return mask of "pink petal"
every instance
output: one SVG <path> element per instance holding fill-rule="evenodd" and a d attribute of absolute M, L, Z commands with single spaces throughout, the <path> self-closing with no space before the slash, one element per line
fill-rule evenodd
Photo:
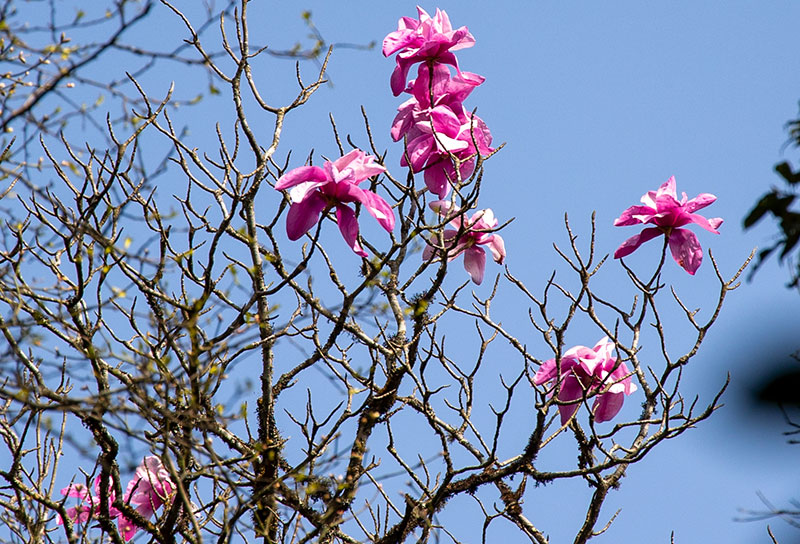
<path fill-rule="evenodd" d="M 425 110 L 431 107 L 431 90 L 435 99 L 443 95 L 443 91 L 450 79 L 450 70 L 444 65 L 436 64 L 431 68 L 429 64 L 425 63 L 421 63 L 418 68 L 417 77 L 413 84 L 412 92 L 421 109 Z M 433 71 L 433 78 L 431 78 L 431 71 Z"/>
<path fill-rule="evenodd" d="M 638 234 L 631 237 L 623 242 L 617 249 L 614 254 L 614 259 L 624 257 L 630 254 L 638 248 L 642 244 L 658 236 L 663 233 L 659 228 L 652 227 L 650 228 L 646 228 Z"/>
<path fill-rule="evenodd" d="M 344 239 L 354 252 L 359 255 L 366 258 L 368 255 L 360 245 L 358 241 L 359 226 L 353 210 L 346 206 L 342 205 L 336 205 L 336 215 L 339 228 Z"/>
<path fill-rule="evenodd" d="M 450 189 L 450 181 L 448 177 L 449 172 L 445 165 L 450 165 L 450 171 L 455 172 L 449 160 L 436 162 L 424 170 L 424 178 L 427 188 L 441 199 L 446 197 Z M 452 177 L 450 179 L 454 180 L 456 178 Z"/>
<path fill-rule="evenodd" d="M 473 246 L 467 249 L 464 253 L 464 267 L 471 277 L 473 282 L 479 285 L 482 283 L 484 275 L 486 260 L 486 252 L 481 248 Z"/>
<path fill-rule="evenodd" d="M 460 171 L 461 179 L 464 180 L 468 178 L 474 171 L 476 160 L 473 158 L 461 163 Z"/>
<path fill-rule="evenodd" d="M 558 401 L 567 402 L 576 401 L 583 398 L 584 392 L 578 379 L 571 373 L 564 377 L 558 397 Z M 572 402 L 571 404 L 559 405 L 559 409 L 562 425 L 566 424 L 579 407 L 580 403 L 576 402 Z"/>
<path fill-rule="evenodd" d="M 462 71 L 452 80 L 460 82 L 459 83 L 463 82 L 471 87 L 477 86 L 481 84 L 485 81 L 485 77 L 475 73 L 464 71 Z"/>
<path fill-rule="evenodd" d="M 578 357 L 578 363 L 573 371 L 582 376 L 589 377 L 591 376 L 594 381 L 597 371 L 602 368 L 603 357 L 593 350 L 588 348 L 583 347 L 579 352 Z M 592 383 L 591 388 L 595 387 L 594 383 Z"/>
<path fill-rule="evenodd" d="M 131 540 L 139 529 L 133 522 L 124 517 L 125 516 L 120 515 L 118 519 L 118 530 L 121 535 L 126 542 Z"/>
<path fill-rule="evenodd" d="M 442 140 L 447 139 L 453 139 L 453 143 L 446 144 L 448 149 L 464 149 L 468 145 L 453 138 L 459 134 L 462 126 L 462 122 L 454 112 L 449 107 L 443 106 L 437 106 L 430 111 L 430 121 L 423 121 L 426 123 L 432 123 L 436 133 L 435 137 Z"/>
<path fill-rule="evenodd" d="M 620 410 L 623 404 L 625 395 L 621 393 L 606 392 L 601 394 L 596 397 L 593 407 L 596 422 L 599 423 L 611 420 Z"/>
<path fill-rule="evenodd" d="M 428 204 L 429 208 L 435 212 L 440 216 L 447 217 L 456 213 L 459 211 L 459 207 L 455 205 L 449 200 L 443 200 L 439 200 L 433 201 Z"/>
<path fill-rule="evenodd" d="M 605 381 L 606 385 L 611 384 L 610 391 L 613 392 L 623 392 L 628 395 L 636 391 L 638 388 L 633 382 L 631 378 L 631 374 L 624 362 L 619 364 L 606 378 Z M 612 368 L 617 363 L 613 358 L 607 368 Z"/>
<path fill-rule="evenodd" d="M 680 210 L 682 205 L 673 195 L 667 193 L 661 194 L 660 191 L 656 199 L 656 209 L 658 213 L 662 213 L 671 212 L 676 213 Z"/>
<path fill-rule="evenodd" d="M 470 218 L 470 223 L 473 229 L 480 231 L 493 229 L 497 226 L 498 222 L 491 208 L 488 208 L 476 211 Z"/>
<path fill-rule="evenodd" d="M 671 196 L 673 200 L 677 201 L 676 184 L 675 176 L 671 176 L 665 183 L 660 186 L 656 194 L 655 200 L 659 200 L 657 199 L 664 196 Z"/>
<path fill-rule="evenodd" d="M 355 181 L 359 182 L 371 177 L 379 174 L 385 171 L 386 168 L 374 162 L 375 157 L 367 154 L 359 149 L 355 149 L 330 164 L 341 172 L 348 168 L 352 171 L 352 176 Z"/>
<path fill-rule="evenodd" d="M 422 63 L 418 70 L 418 75 L 413 87 L 413 94 L 422 108 L 428 108 L 431 104 L 430 99 L 432 94 L 437 105 L 448 105 L 455 113 L 463 115 L 463 108 L 461 104 L 472 91 L 486 79 L 481 76 L 470 72 L 461 72 L 451 78 L 449 69 L 446 65 L 437 63 L 433 67 L 433 83 L 431 84 L 431 72 L 428 63 Z"/>
<path fill-rule="evenodd" d="M 152 517 L 158 507 L 159 509 L 164 503 L 158 499 L 158 496 L 154 493 L 152 493 L 142 497 L 142 500 L 136 505 L 136 509 L 143 517 L 148 518 Z"/>
<path fill-rule="evenodd" d="M 689 214 L 688 216 L 692 222 L 713 233 L 719 234 L 718 227 L 722 224 L 723 220 L 720 218 L 707 219 L 704 217 L 697 214 Z"/>
<path fill-rule="evenodd" d="M 625 226 L 641 224 L 650 221 L 656 213 L 656 210 L 648 206 L 640 206 L 636 205 L 628 208 L 614 221 L 614 226 Z"/>
<path fill-rule="evenodd" d="M 90 493 L 87 487 L 83 484 L 70 484 L 68 487 L 61 489 L 60 494 L 70 497 L 75 497 L 83 499 L 87 499 L 90 498 Z"/>
<path fill-rule="evenodd" d="M 716 196 L 711 194 L 703 193 L 688 201 L 683 207 L 686 212 L 691 213 L 703 208 L 711 204 L 716 200 Z"/>
<path fill-rule="evenodd" d="M 422 7 L 418 6 L 416 8 L 418 12 L 418 18 L 420 23 L 431 19 L 430 15 L 422 8 Z M 437 10 L 438 12 L 438 7 Z"/>
<path fill-rule="evenodd" d="M 405 47 L 412 41 L 416 34 L 415 27 L 407 27 L 408 28 L 398 30 L 387 35 L 384 39 L 382 46 L 382 53 L 387 57 Z M 409 26 L 409 21 L 418 24 L 417 21 L 404 16 L 400 21 L 400 25 L 404 25 L 404 20 L 406 20 L 405 24 Z"/>
<path fill-rule="evenodd" d="M 473 137 L 478 146 L 478 152 L 483 155 L 487 155 L 493 152 L 494 148 L 490 147 L 492 140 L 492 136 L 488 127 L 484 121 L 476 115 L 470 114 L 470 120 L 467 124 L 467 131 L 462 137 L 469 143 L 470 153 L 475 153 Z"/>
<path fill-rule="evenodd" d="M 460 254 L 465 248 L 460 242 L 455 244 L 453 243 L 458 233 L 458 230 L 449 229 L 445 229 L 443 233 L 443 247 L 448 251 L 448 261 L 451 261 L 460 255 Z M 425 249 L 423 251 L 423 259 L 428 260 L 434 257 L 438 252 L 439 238 L 434 235 L 429 239 Z"/>
<path fill-rule="evenodd" d="M 458 42 L 449 49 L 452 50 L 458 50 L 471 47 L 475 44 L 476 41 L 474 37 L 468 32 L 467 27 L 462 27 L 454 33 L 453 39 Z"/>
<path fill-rule="evenodd" d="M 555 359 L 549 359 L 542 364 L 535 374 L 533 379 L 534 385 L 541 385 L 555 378 L 557 369 Z"/>
<path fill-rule="evenodd" d="M 452 31 L 452 27 L 448 16 L 445 11 L 441 10 L 437 6 L 434 18 L 436 25 L 443 34 L 446 34 Z"/>
<path fill-rule="evenodd" d="M 444 158 L 450 159 L 445 155 L 452 153 L 457 156 L 465 156 L 458 153 L 468 151 L 470 147 L 470 142 L 460 138 L 453 138 L 447 135 L 444 131 L 448 127 L 442 126 L 443 130 L 432 136 L 438 153 Z M 466 155 L 472 154 L 471 152 L 467 152 Z"/>
<path fill-rule="evenodd" d="M 396 66 L 391 75 L 390 81 L 390 85 L 393 95 L 396 96 L 400 95 L 406 87 L 406 81 L 409 70 L 414 61 L 410 59 L 406 59 L 398 55 L 396 58 Z"/>
<path fill-rule="evenodd" d="M 561 405 L 558 406 L 559 411 L 562 425 L 566 425 L 569 420 L 578 409 L 579 406 L 576 402 L 575 404 Z"/>
<path fill-rule="evenodd" d="M 436 252 L 436 248 L 431 244 L 436 242 L 435 238 L 429 242 L 425 247 L 422 255 L 422 259 L 426 261 L 431 260 L 435 256 Z"/>
<path fill-rule="evenodd" d="M 290 188 L 289 193 L 290 199 L 292 203 L 299 203 L 306 199 L 309 194 L 330 183 L 329 181 L 305 181 L 307 182 L 302 182 Z"/>
<path fill-rule="evenodd" d="M 409 139 L 406 145 L 406 151 L 401 160 L 401 166 L 406 166 L 406 155 L 410 161 L 411 167 L 414 172 L 419 172 L 429 160 L 432 155 L 436 157 L 435 148 L 435 142 L 431 134 L 416 132 L 416 137 Z"/>
<path fill-rule="evenodd" d="M 354 149 L 334 161 L 331 161 L 330 164 L 335 167 L 338 171 L 342 171 L 346 168 L 351 167 L 352 164 L 363 160 L 366 154 L 362 150 L 358 149 Z"/>
<path fill-rule="evenodd" d="M 702 249 L 695 234 L 686 229 L 673 229 L 669 236 L 669 246 L 674 260 L 690 274 L 694 275 L 702 261 Z"/>
<path fill-rule="evenodd" d="M 402 104 L 398 109 L 398 113 L 394 119 L 390 133 L 393 141 L 397 142 L 407 133 L 414 124 L 413 113 L 418 103 L 412 98 Z"/>
<path fill-rule="evenodd" d="M 286 228 L 288 236 L 290 240 L 297 240 L 319 221 L 320 215 L 327 205 L 326 199 L 317 192 L 314 192 L 309 194 L 305 200 L 301 202 L 291 204 L 287 216 Z"/>
<path fill-rule="evenodd" d="M 151 515 L 155 508 L 158 508 L 168 500 L 174 490 L 174 486 L 170 478 L 170 474 L 157 456 L 151 455 L 145 457 L 142 463 L 136 470 L 134 478 L 128 484 L 125 495 L 127 501 L 141 512 L 149 511 Z"/>
<path fill-rule="evenodd" d="M 92 514 L 93 507 L 82 504 L 75 507 L 68 508 L 66 511 L 67 517 L 75 523 L 79 524 L 87 522 Z M 63 524 L 63 519 L 59 516 L 56 523 L 59 525 Z"/>
<path fill-rule="evenodd" d="M 615 346 L 615 344 L 609 340 L 608 336 L 604 336 L 603 338 L 598 341 L 595 345 L 593 349 L 599 355 L 605 358 L 609 358 L 612 354 Z"/>
<path fill-rule="evenodd" d="M 395 217 L 391 206 L 381 197 L 370 191 L 363 191 L 368 200 L 367 202 L 362 201 L 367 210 L 388 233 L 393 231 L 395 223 Z"/>
<path fill-rule="evenodd" d="M 386 201 L 372 191 L 365 190 L 355 185 L 351 184 L 340 183 L 337 187 L 336 198 L 342 202 L 360 202 L 367 210 L 379 223 L 383 228 L 389 232 L 393 230 L 395 223 L 395 219 L 393 211 Z"/>
<path fill-rule="evenodd" d="M 328 179 L 326 173 L 322 168 L 315 166 L 303 166 L 291 170 L 279 178 L 275 186 L 275 190 L 283 190 L 301 183 L 309 181 L 325 181 Z"/>
<path fill-rule="evenodd" d="M 458 233 L 455 231 L 445 230 L 445 247 L 448 253 L 448 261 L 452 261 L 457 258 L 468 249 L 475 247 L 473 246 L 468 246 L 469 238 L 467 237 L 463 237 L 455 243 L 454 242 Z M 485 252 L 481 250 L 484 254 L 484 261 L 485 259 Z M 466 262 L 465 267 L 466 269 Z"/>
<path fill-rule="evenodd" d="M 503 264 L 506 254 L 503 238 L 498 234 L 493 234 L 491 238 L 487 245 L 492 253 L 494 261 L 499 264 Z"/>
<path fill-rule="evenodd" d="M 562 360 L 562 375 L 563 379 L 560 387 L 560 391 L 558 396 L 558 400 L 564 402 L 568 402 L 584 398 L 584 389 L 580 382 L 575 375 L 574 372 L 570 366 L 565 367 Z"/>
<path fill-rule="evenodd" d="M 616 363 L 616 360 L 614 356 L 615 344 L 609 340 L 607 336 L 604 337 L 597 343 L 593 349 L 596 353 L 598 358 L 602 361 L 601 366 L 601 370 L 606 371 L 613 369 Z M 620 365 L 620 367 L 624 367 L 624 365 Z"/>
<path fill-rule="evenodd" d="M 90 497 L 90 500 L 94 503 L 99 503 L 101 495 L 100 485 L 101 483 L 101 475 L 98 475 L 95 480 L 94 485 L 94 498 Z M 115 496 L 109 476 L 109 484 L 107 492 L 109 503 L 113 502 L 115 500 Z M 118 511 L 114 508 L 109 506 L 109 511 L 113 514 L 112 517 L 116 517 L 118 515 Z"/>
<path fill-rule="evenodd" d="M 644 206 L 648 207 L 653 209 L 655 214 L 656 206 L 656 201 L 657 191 L 649 191 L 643 195 L 640 200 Z"/>

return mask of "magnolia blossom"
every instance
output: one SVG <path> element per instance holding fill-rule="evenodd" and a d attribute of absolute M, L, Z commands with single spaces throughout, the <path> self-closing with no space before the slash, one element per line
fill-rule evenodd
<path fill-rule="evenodd" d="M 101 477 L 99 476 L 95 479 L 93 493 L 84 484 L 70 484 L 68 487 L 61 489 L 61 495 L 80 499 L 78 505 L 71 507 L 66 510 L 67 517 L 75 523 L 85 523 L 91 518 L 95 518 L 100 512 L 100 485 Z M 111 518 L 115 518 L 119 515 L 119 511 L 111 505 L 114 499 L 113 490 L 109 489 L 108 494 L 109 513 Z M 63 523 L 63 519 L 60 516 L 55 522 L 59 525 Z"/>
<path fill-rule="evenodd" d="M 397 52 L 396 61 L 397 65 L 391 77 L 391 88 L 396 97 L 406 88 L 406 79 L 411 66 L 416 62 L 440 63 L 452 65 L 458 70 L 457 60 L 452 51 L 470 47 L 476 42 L 465 26 L 454 30 L 446 13 L 437 9 L 433 18 L 418 5 L 418 20 L 403 16 L 398 23 L 398 30 L 388 34 L 383 41 L 383 54 L 387 57 Z"/>
<path fill-rule="evenodd" d="M 155 456 L 147 456 L 136 470 L 134 477 L 128 484 L 124 496 L 126 502 L 145 518 L 150 519 L 158 508 L 171 502 L 175 492 L 175 486 L 159 458 Z M 101 512 L 100 491 L 100 475 L 95 479 L 93 495 L 83 484 L 72 484 L 60 491 L 64 496 L 79 498 L 79 504 L 66 510 L 67 517 L 75 523 L 84 523 L 99 516 Z M 112 505 L 116 497 L 109 485 L 108 496 L 108 510 L 110 518 L 117 519 L 118 529 L 125 541 L 129 541 L 135 534 L 140 529 L 118 509 Z M 56 524 L 62 524 L 64 520 L 59 517 Z"/>
<path fill-rule="evenodd" d="M 410 166 L 414 172 L 424 171 L 424 178 L 428 189 L 442 199 L 446 196 L 453 181 L 466 179 L 474 170 L 476 154 L 488 155 L 495 150 L 490 147 L 492 140 L 491 132 L 481 118 L 467 112 L 462 103 L 472 90 L 483 81 L 483 77 L 465 72 L 451 79 L 448 67 L 441 65 L 429 66 L 420 66 L 418 77 L 410 86 L 413 97 L 399 107 L 391 131 L 392 138 L 396 141 L 406 137 L 406 152 L 401 159 L 401 166 Z M 458 174 L 454 164 L 454 158 L 460 161 Z"/>
<path fill-rule="evenodd" d="M 724 221 L 720 218 L 707 219 L 693 212 L 712 204 L 716 199 L 714 195 L 703 193 L 688 201 L 685 191 L 680 202 L 677 198 L 674 175 L 656 191 L 650 191 L 641 198 L 642 206 L 632 206 L 626 210 L 614 222 L 614 226 L 623 226 L 643 224 L 652 224 L 657 226 L 646 228 L 636 235 L 626 240 L 615 252 L 614 258 L 625 257 L 637 249 L 641 244 L 662 234 L 666 236 L 674 260 L 690 274 L 694 275 L 702 261 L 702 249 L 695 234 L 688 230 L 679 228 L 687 224 L 694 223 L 715 234 L 719 234 L 717 229 Z"/>
<path fill-rule="evenodd" d="M 504 241 L 500 235 L 490 232 L 497 228 L 498 222 L 491 209 L 480 210 L 475 212 L 469 219 L 465 219 L 463 214 L 458 213 L 458 209 L 451 206 L 449 202 L 443 201 L 435 201 L 429 206 L 441 215 L 454 218 L 448 222 L 453 228 L 444 230 L 444 248 L 447 252 L 448 260 L 451 261 L 463 253 L 464 257 L 464 266 L 474 283 L 479 284 L 483 282 L 486 260 L 486 254 L 483 245 L 487 246 L 491 252 L 495 262 L 502 264 L 506 256 Z M 434 246 L 438 244 L 438 239 L 433 236 L 423 252 L 423 259 L 429 260 L 440 251 Z"/>
<path fill-rule="evenodd" d="M 147 456 L 136 470 L 133 478 L 128 484 L 124 495 L 126 503 L 130 504 L 137 512 L 147 519 L 151 518 L 157 509 L 171 501 L 176 489 L 167 470 L 157 456 Z M 120 532 L 126 541 L 130 540 L 139 528 L 124 516 L 120 515 L 118 525 Z"/>
<path fill-rule="evenodd" d="M 594 394 L 593 414 L 597 423 L 611 420 L 621 409 L 625 395 L 629 395 L 637 390 L 637 386 L 632 382 L 629 371 L 624 363 L 616 361 L 613 355 L 615 344 L 605 337 L 592 348 L 577 345 L 564 353 L 560 361 L 560 377 L 558 373 L 558 366 L 554 358 L 544 362 L 534 376 L 534 384 L 539 385 L 555 380 L 559 382 L 558 400 L 565 403 L 558 406 L 561 418 L 562 425 L 566 424 L 579 407 L 579 400 Z"/>
<path fill-rule="evenodd" d="M 386 171 L 384 167 L 373 162 L 375 158 L 357 149 L 332 162 L 326 162 L 322 168 L 315 166 L 305 166 L 296 168 L 283 175 L 274 186 L 276 190 L 290 189 L 289 193 L 292 203 L 288 212 L 286 227 L 288 237 L 292 240 L 297 240 L 319 221 L 320 213 L 335 206 L 337 220 L 342 236 L 355 253 L 363 257 L 368 256 L 358 241 L 359 226 L 354 211 L 346 204 L 359 201 L 369 213 L 389 232 L 393 231 L 395 220 L 393 211 L 386 201 L 372 191 L 362 189 L 357 185 L 368 178 Z"/>

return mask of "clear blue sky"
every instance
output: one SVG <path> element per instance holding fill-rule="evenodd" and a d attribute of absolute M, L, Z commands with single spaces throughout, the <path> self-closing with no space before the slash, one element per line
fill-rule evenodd
<path fill-rule="evenodd" d="M 509 268 L 537 292 L 558 263 L 551 242 L 565 243 L 562 215 L 569 213 L 577 231 L 587 235 L 590 212 L 597 210 L 599 252 L 610 253 L 636 229 L 615 229 L 610 225 L 620 212 L 673 175 L 690 198 L 704 191 L 719 197 L 703 214 L 726 219 L 719 237 L 695 228 L 703 248 L 712 248 L 725 275 L 731 275 L 754 247 L 767 245 L 776 229 L 769 222 L 745 234 L 740 221 L 770 184 L 781 184 L 771 166 L 800 153 L 782 149 L 785 122 L 797 114 L 800 85 L 797 30 L 800 2 L 668 2 L 459 2 L 440 3 L 456 26 L 467 25 L 477 40 L 475 48 L 458 52 L 462 68 L 486 76 L 486 82 L 470 96 L 467 107 L 476 107 L 498 142 L 507 142 L 506 148 L 486 165 L 481 205 L 492 208 L 499 219 L 517 218 L 505 232 Z M 696 429 L 659 447 L 633 468 L 605 504 L 602 520 L 622 508 L 617 520 L 599 542 L 667 542 L 673 529 L 676 544 L 769 542 L 763 522 L 735 523 L 740 509 L 760 509 L 758 490 L 780 505 L 799 493 L 798 446 L 786 445 L 777 411 L 758 418 L 746 402 L 747 387 L 766 369 L 777 338 L 799 338 L 796 325 L 800 310 L 800 295 L 784 288 L 789 272 L 771 260 L 751 282 L 732 293 L 703 350 L 684 375 L 684 390 L 707 401 L 729 372 L 733 380 L 722 410 Z M 288 119 L 281 150 L 295 149 L 294 166 L 311 150 L 333 157 L 336 153 L 327 118 L 332 112 L 342 133 L 363 134 L 360 106 L 366 107 L 379 147 L 391 147 L 388 128 L 402 97 L 392 97 L 388 84 L 394 61 L 382 57 L 378 47 L 371 51 L 337 50 L 328 68 L 334 86 L 323 88 L 306 107 Z M 297 3 L 252 3 L 250 15 L 254 41 L 286 50 L 306 32 L 300 11 L 310 8 L 316 25 L 329 42 L 379 43 L 403 15 L 415 16 L 415 2 L 305 0 Z M 581 482 L 533 490 L 525 499 L 532 518 L 557 542 L 572 541 L 588 492 Z M 713 300 L 714 273 L 707 259 L 694 278 L 669 262 L 664 276 L 692 305 L 708 309 Z M 294 90 L 294 66 L 288 61 L 269 61 L 256 76 L 271 95 L 288 97 Z M 213 123 L 221 119 L 195 119 L 194 136 L 213 147 Z M 156 72 L 142 82 L 155 94 L 163 93 L 174 74 Z M 800 532 L 776 520 L 771 523 L 784 544 L 800 541 Z M 657 255 L 657 242 L 640 249 L 629 264 L 644 266 Z M 194 97 L 202 80 L 176 80 L 177 96 Z M 590 329 L 575 332 L 567 343 L 593 345 L 600 336 Z M 153 40 L 174 42 L 175 35 L 153 27 Z M 606 271 L 600 284 L 613 290 L 615 274 Z M 501 268 L 487 264 L 487 284 Z M 499 305 L 512 309 L 513 296 L 502 296 Z M 313 64 L 302 65 L 307 81 L 313 78 Z M 396 149 L 388 165 L 399 175 Z M 272 120 L 265 116 L 262 137 L 270 133 Z M 225 97 L 219 96 L 220 111 L 230 111 Z M 615 262 L 607 268 L 625 277 Z M 433 13 L 435 3 L 422 6 Z"/>

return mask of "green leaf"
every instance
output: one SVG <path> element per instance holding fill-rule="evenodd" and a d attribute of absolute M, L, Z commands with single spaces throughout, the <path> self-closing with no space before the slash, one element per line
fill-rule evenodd
<path fill-rule="evenodd" d="M 780 226 L 786 238 L 782 242 L 784 247 L 780 254 L 779 258 L 782 260 L 797 244 L 800 239 L 800 213 L 792 212 L 786 212 L 781 221 Z"/>
<path fill-rule="evenodd" d="M 795 195 L 785 195 L 774 191 L 764 195 L 752 210 L 748 214 L 743 223 L 745 228 L 750 228 L 762 218 L 768 212 L 772 212 L 777 218 L 785 215 L 788 208 L 795 199 Z"/>
<path fill-rule="evenodd" d="M 800 182 L 800 172 L 793 172 L 788 162 L 783 162 L 775 166 L 775 170 L 791 185 L 793 185 Z"/>

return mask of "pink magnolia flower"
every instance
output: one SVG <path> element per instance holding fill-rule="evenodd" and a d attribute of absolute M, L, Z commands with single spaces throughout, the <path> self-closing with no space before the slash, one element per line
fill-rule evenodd
<path fill-rule="evenodd" d="M 292 203 L 288 212 L 286 227 L 288 237 L 292 240 L 297 240 L 319 221 L 320 213 L 335 206 L 337 220 L 342 236 L 355 253 L 363 257 L 368 256 L 358 242 L 359 225 L 354 212 L 347 204 L 353 202 L 360 202 L 369 213 L 389 232 L 393 231 L 395 220 L 393 211 L 386 201 L 372 191 L 362 189 L 357 185 L 368 178 L 386 171 L 384 167 L 373 162 L 375 158 L 357 149 L 332 162 L 326 162 L 322 168 L 315 166 L 304 166 L 293 169 L 282 176 L 275 185 L 276 190 L 290 189 L 289 193 Z"/>
<path fill-rule="evenodd" d="M 402 17 L 398 23 L 398 30 L 388 34 L 383 41 L 383 54 L 387 57 L 399 51 L 396 60 L 397 65 L 391 77 L 391 87 L 395 97 L 403 92 L 410 67 L 416 62 L 441 63 L 452 65 L 458 70 L 457 60 L 452 51 L 470 47 L 476 42 L 465 26 L 454 30 L 446 13 L 437 8 L 433 18 L 419 6 L 417 7 L 419 20 L 415 20 L 409 17 Z"/>
<path fill-rule="evenodd" d="M 456 216 L 448 223 L 454 228 L 444 230 L 444 248 L 447 252 L 449 262 L 464 253 L 464 267 L 470 275 L 473 282 L 479 285 L 483 282 L 486 260 L 486 254 L 483 245 L 487 246 L 491 252 L 495 262 L 502 264 L 506 256 L 504 241 L 500 235 L 491 232 L 497 227 L 498 223 L 491 209 L 478 210 L 466 221 L 463 214 L 455 214 L 459 211 L 455 208 L 451 209 L 450 202 L 444 201 L 431 202 L 430 207 L 442 215 L 448 217 Z M 433 236 L 423 252 L 423 259 L 428 260 L 432 258 L 440 251 L 434 246 L 438 244 L 437 238 Z"/>
<path fill-rule="evenodd" d="M 126 502 L 145 518 L 151 518 L 157 509 L 166 504 L 170 503 L 176 490 L 169 473 L 157 456 L 147 456 L 136 470 L 134 477 L 128 484 L 124 495 Z M 120 514 L 118 522 L 119 530 L 126 542 L 131 539 L 139 529 L 135 524 L 124 516 Z"/>
<path fill-rule="evenodd" d="M 488 155 L 495 150 L 491 147 L 492 135 L 482 119 L 467 112 L 462 103 L 471 91 L 484 79 L 480 76 L 465 72 L 451 79 L 448 67 L 441 65 L 430 67 L 422 65 L 419 70 L 418 77 L 410 86 L 413 97 L 398 108 L 398 114 L 393 123 L 391 134 L 395 142 L 406 137 L 406 152 L 401 158 L 401 166 L 410 166 L 413 172 L 423 172 L 427 187 L 442 200 L 449 192 L 451 183 L 467 178 L 474 170 L 476 154 Z M 453 158 L 460 160 L 459 171 L 457 175 Z"/>
<path fill-rule="evenodd" d="M 580 399 L 591 394 L 596 394 L 592 409 L 597 423 L 611 420 L 621 409 L 625 395 L 630 395 L 638 389 L 632 381 L 626 366 L 622 361 L 618 364 L 613 355 L 615 345 L 605 336 L 592 348 L 577 345 L 564 353 L 560 361 L 560 376 L 557 375 L 558 370 L 555 358 L 544 362 L 534 376 L 534 384 L 539 385 L 555 380 L 559 380 L 558 400 L 567 404 L 558 405 L 562 424 L 566 424 L 578 408 Z"/>
<path fill-rule="evenodd" d="M 100 512 L 100 475 L 95 479 L 93 494 L 84 484 L 71 484 L 67 487 L 61 490 L 61 494 L 68 497 L 79 498 L 79 503 L 75 507 L 71 507 L 66 510 L 67 517 L 75 523 L 85 523 L 91 518 L 95 518 Z M 114 499 L 113 490 L 109 489 L 108 493 L 109 511 L 111 517 L 116 518 L 119 514 L 117 509 L 111 506 Z M 63 524 L 63 520 L 60 516 L 55 522 L 60 525 Z"/>
<path fill-rule="evenodd" d="M 694 275 L 702 261 L 702 249 L 695 234 L 681 227 L 690 223 L 694 223 L 715 234 L 719 234 L 717 229 L 724 221 L 720 218 L 708 219 L 694 212 L 711 204 L 717 199 L 714 195 L 703 193 L 688 201 L 686 193 L 682 193 L 682 199 L 678 202 L 674 175 L 656 191 L 650 191 L 641 197 L 642 206 L 632 206 L 626 210 L 614 222 L 614 226 L 623 226 L 643 224 L 652 224 L 657 226 L 646 228 L 636 235 L 626 240 L 614 253 L 615 258 L 625 257 L 637 249 L 641 244 L 662 234 L 666 236 L 674 260 L 690 274 Z"/>
<path fill-rule="evenodd" d="M 150 518 L 158 508 L 172 501 L 175 491 L 175 486 L 159 458 L 155 456 L 147 456 L 136 470 L 134 477 L 128 484 L 124 495 L 126 503 L 130 505 L 145 518 Z M 63 495 L 80 499 L 80 504 L 66 510 L 67 516 L 75 523 L 84 523 L 100 515 L 100 475 L 95 479 L 93 495 L 83 484 L 72 484 L 60 491 Z M 108 508 L 110 518 L 117 519 L 118 528 L 125 541 L 129 541 L 140 528 L 112 505 L 115 498 L 113 490 L 109 489 L 108 496 Z M 64 520 L 59 517 L 56 524 L 62 524 Z"/>

